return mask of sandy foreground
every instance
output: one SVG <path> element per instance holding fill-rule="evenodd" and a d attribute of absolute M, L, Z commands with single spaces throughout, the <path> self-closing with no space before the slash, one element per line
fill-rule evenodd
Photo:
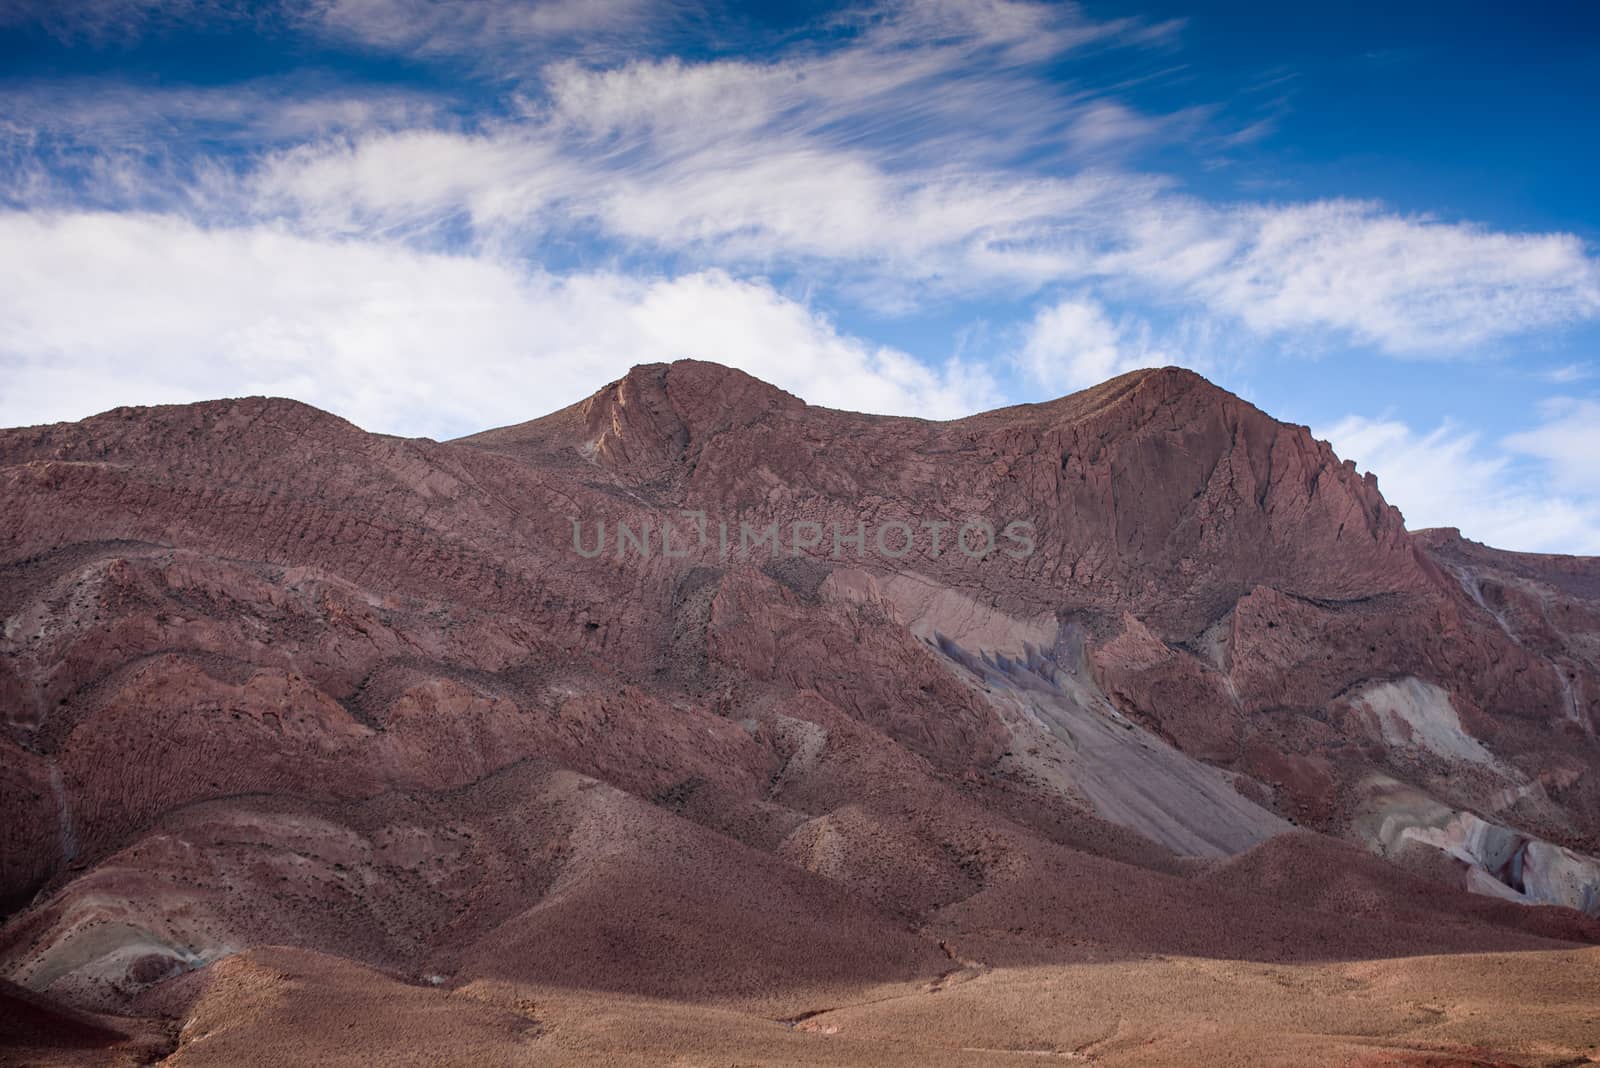
<path fill-rule="evenodd" d="M 1021 1065 L 1060 1061 L 1116 1065 L 1494 1065 L 1563 1066 L 1600 1062 L 1600 949 L 1427 957 L 1296 965 L 1176 958 L 989 970 L 962 967 L 931 983 L 886 985 L 850 991 L 835 1005 L 819 1005 L 786 1018 L 761 1015 L 777 1006 L 689 1003 L 481 981 L 452 990 L 409 985 L 348 962 L 301 950 L 264 948 L 218 963 L 178 1027 L 101 1018 L 129 1035 L 108 1045 L 89 1035 L 0 1053 L 16 1064 L 133 1064 L 160 1058 L 163 1065 L 604 1065 L 608 1066 L 949 1065 Z"/>

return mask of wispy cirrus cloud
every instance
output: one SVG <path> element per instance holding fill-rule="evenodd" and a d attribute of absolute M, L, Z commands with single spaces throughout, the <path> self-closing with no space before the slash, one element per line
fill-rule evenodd
<path fill-rule="evenodd" d="M 1537 427 L 1511 435 L 1505 439 L 1505 446 L 1516 453 L 1536 457 L 1547 465 L 1561 486 L 1600 495 L 1600 465 L 1595 461 L 1600 455 L 1600 401 L 1579 397 L 1561 397 L 1549 400 L 1543 406 L 1544 420 Z"/>
<path fill-rule="evenodd" d="M 144 34 L 186 25 L 244 20 L 259 16 L 259 7 L 244 0 L 8 0 L 0 9 L 0 27 L 35 24 L 61 40 L 87 43 L 96 48 L 130 44 Z"/>
<path fill-rule="evenodd" d="M 62 40 L 100 47 L 127 46 L 148 35 L 187 29 L 213 29 L 222 24 L 250 23 L 294 28 L 379 50 L 427 56 L 485 57 L 499 52 L 502 57 L 528 44 L 637 26 L 654 16 L 669 13 L 674 5 L 656 0 L 452 0 L 288 0 L 274 4 L 245 0 L 10 0 L 0 7 L 0 25 L 36 25 Z"/>
<path fill-rule="evenodd" d="M 1578 238 L 1563 233 L 1519 234 L 1393 212 L 1376 203 L 1338 200 L 1279 204 L 1202 202 L 1159 175 L 1101 166 L 1092 153 L 1110 143 L 1155 141 L 1174 117 L 1138 114 L 1117 99 L 1043 80 L 1037 63 L 1077 48 L 1166 42 L 1173 29 L 1132 20 L 1090 21 L 1078 10 L 1005 0 L 952 0 L 861 9 L 835 43 L 798 46 L 766 60 L 639 59 L 601 67 L 562 58 L 537 67 L 537 91 L 516 93 L 503 113 L 465 122 L 423 98 L 283 94 L 272 85 L 34 101 L 25 92 L 10 131 L 7 201 L 26 208 L 54 190 L 53 206 L 162 208 L 207 220 L 284 225 L 308 234 L 436 240 L 441 232 L 537 262 L 545 245 L 580 232 L 631 250 L 735 270 L 802 269 L 853 297 L 900 311 L 951 294 L 1083 286 L 1232 319 L 1263 337 L 1319 330 L 1398 354 L 1444 354 L 1521 332 L 1600 317 L 1600 265 Z M 434 50 L 469 49 L 474 34 L 519 42 L 626 18 L 626 7 L 495 1 L 441 7 L 414 0 L 340 0 L 302 8 L 318 26 L 338 25 L 376 47 L 407 50 L 414 27 Z M 259 146 L 256 152 L 205 153 L 205 142 L 231 134 Z"/>
<path fill-rule="evenodd" d="M 1544 380 L 1553 384 L 1566 385 L 1584 381 L 1594 376 L 1594 369 L 1590 364 L 1575 362 L 1561 365 L 1542 372 L 1540 376 Z"/>
<path fill-rule="evenodd" d="M 293 79 L 264 77 L 222 86 L 132 86 L 110 78 L 78 77 L 10 87 L 5 92 L 5 128 L 12 137 L 28 133 L 99 148 L 120 147 L 157 141 L 261 147 L 378 130 L 438 123 L 443 109 L 439 96 L 418 90 L 345 86 L 331 79 L 302 76 Z"/>
<path fill-rule="evenodd" d="M 469 0 L 441 3 L 431 0 L 304 0 L 297 5 L 299 22 L 311 33 L 371 49 L 433 59 L 454 59 L 513 78 L 525 69 L 528 56 L 535 50 L 561 44 L 592 54 L 605 54 L 645 39 L 672 19 L 681 6 L 657 0 Z"/>
<path fill-rule="evenodd" d="M 642 60 L 600 69 L 566 60 L 544 68 L 542 89 L 517 115 L 472 132 L 408 131 L 303 145 L 268 158 L 243 179 L 257 210 L 341 229 L 414 227 L 430 218 L 457 218 L 485 239 L 531 242 L 574 222 L 618 243 L 734 268 L 798 263 L 897 309 L 956 291 L 1095 285 L 1232 318 L 1264 338 L 1298 330 L 1331 333 L 1396 354 L 1446 354 L 1517 333 L 1600 317 L 1600 266 L 1579 238 L 1561 233 L 1520 234 L 1395 212 L 1373 202 L 1213 203 L 1185 194 L 1159 175 L 1101 166 L 1091 150 L 1112 141 L 1156 141 L 1173 116 L 1142 116 L 1116 101 L 1045 85 L 1022 59 L 996 70 L 973 61 L 1022 40 L 954 18 L 941 33 L 909 34 L 889 18 L 838 47 L 761 61 Z M 1052 166 L 1018 163 L 1022 145 Z"/>
<path fill-rule="evenodd" d="M 1600 267 L 1579 239 L 1567 234 L 1511 234 L 1469 224 L 1398 215 L 1370 202 L 1328 201 L 1275 206 L 1204 204 L 1153 176 L 1094 170 L 1053 178 L 957 164 L 890 170 L 866 151 L 776 129 L 735 91 L 710 90 L 710 101 L 682 106 L 704 118 L 677 125 L 622 121 L 609 101 L 588 112 L 559 93 L 556 116 L 480 134 L 407 132 L 297 150 L 271 160 L 250 179 L 261 203 L 326 226 L 407 225 L 432 216 L 461 216 L 483 236 L 516 229 L 534 237 L 577 219 L 615 240 L 728 265 L 804 263 L 892 281 L 899 301 L 961 289 L 1095 283 L 1234 318 L 1263 337 L 1305 329 L 1337 333 L 1397 354 L 1445 354 L 1521 332 L 1600 316 Z M 678 71 L 656 71 L 651 77 L 671 81 Z"/>
<path fill-rule="evenodd" d="M 264 77 L 224 86 L 133 86 L 109 77 L 75 77 L 11 86 L 3 92 L 4 115 L 0 119 L 0 207 L 27 210 L 70 210 L 89 207 L 116 210 L 165 210 L 201 217 L 241 219 L 256 212 L 240 194 L 240 168 L 274 150 L 409 129 L 437 129 L 454 119 L 450 101 L 436 94 L 410 89 L 349 87 L 325 78 Z"/>

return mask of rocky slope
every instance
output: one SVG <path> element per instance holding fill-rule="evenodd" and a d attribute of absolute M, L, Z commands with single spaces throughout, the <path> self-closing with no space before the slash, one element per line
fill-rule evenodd
<path fill-rule="evenodd" d="M 822 410 L 726 367 L 688 361 L 639 368 L 578 406 L 451 443 L 382 437 L 290 400 L 251 399 L 110 412 L 79 423 L 0 431 L 0 977 L 71 1009 L 182 1019 L 224 958 L 265 945 L 301 946 L 423 985 L 518 983 L 728 1006 L 780 1020 L 889 983 L 943 982 L 972 971 L 1173 954 L 1273 962 L 1547 948 L 1600 940 L 1600 563 L 1499 553 L 1445 532 L 1409 533 L 1375 486 L 1311 436 L 1178 369 L 1138 372 L 1070 397 L 941 424 Z"/>

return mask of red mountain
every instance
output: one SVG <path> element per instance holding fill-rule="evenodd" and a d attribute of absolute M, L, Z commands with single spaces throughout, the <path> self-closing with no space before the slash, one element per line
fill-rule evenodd
<path fill-rule="evenodd" d="M 683 1050 L 715 1030 L 744 1058 L 770 1039 L 770 1063 L 1011 1063 L 1003 1052 L 1034 1053 L 983 1000 L 1053 990 L 1081 968 L 1114 966 L 1104 989 L 1149 973 L 1176 991 L 1217 960 L 1327 976 L 1419 954 L 1511 966 L 1473 954 L 1536 950 L 1553 980 L 1595 968 L 1600 921 L 1600 561 L 1503 553 L 1443 531 L 1409 532 L 1375 485 L 1320 442 L 1181 369 L 1136 372 L 1062 399 L 942 423 L 823 410 L 727 367 L 690 361 L 639 367 L 577 406 L 447 444 L 375 435 L 296 401 L 257 398 L 109 412 L 78 423 L 0 431 L 0 971 L 21 1024 L 0 1031 L 36 1060 L 128 1057 L 163 1042 L 178 1064 L 332 1055 L 332 1003 L 366 1015 L 362 1041 L 436 1063 L 426 1044 L 453 1034 L 490 1060 L 519 1049 L 616 1064 L 618 1051 L 576 1022 L 594 1013 L 701 1013 L 641 1027 L 635 1049 Z M 1369 1049 L 1519 1056 L 1431 1021 L 1400 1024 Z M 915 999 L 860 1017 L 847 1009 L 959 985 L 975 1008 L 922 1020 Z M 1084 1056 L 1159 1064 L 1138 1016 Z M 837 1012 L 849 1046 L 790 1048 Z M 404 1004 L 434 1023 L 414 1034 L 375 1008 Z M 542 990 L 558 1024 L 525 1007 L 519 990 Z M 70 1042 L 39 1039 L 55 1018 L 72 1021 Z M 1333 1054 L 1321 1046 L 1285 1048 L 1298 1064 Z M 1297 1018 L 1295 1034 L 1336 1033 Z"/>

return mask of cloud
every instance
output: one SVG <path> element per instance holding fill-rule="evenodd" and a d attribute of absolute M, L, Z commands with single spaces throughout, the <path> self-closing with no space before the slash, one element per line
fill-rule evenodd
<path fill-rule="evenodd" d="M 1585 480 L 1562 481 L 1567 473 L 1560 462 L 1573 439 L 1535 435 L 1505 451 L 1481 444 L 1478 435 L 1448 423 L 1421 434 L 1402 421 L 1351 416 L 1315 433 L 1332 443 L 1338 455 L 1377 475 L 1384 497 L 1403 511 L 1409 529 L 1450 526 L 1460 528 L 1466 536 L 1499 547 L 1522 551 L 1600 554 L 1600 488 Z M 1525 470 L 1513 453 L 1530 452 L 1538 456 L 1540 446 L 1557 454 L 1554 469 Z"/>
<path fill-rule="evenodd" d="M 29 209 L 104 208 L 185 212 L 197 217 L 216 212 L 247 214 L 254 210 L 243 200 L 238 169 L 262 153 L 310 143 L 332 144 L 384 131 L 436 128 L 449 118 L 444 101 L 422 90 L 351 88 L 313 77 L 256 79 L 226 86 L 134 86 L 114 78 L 78 77 L 10 86 L 3 92 L 4 116 L 0 118 L 0 206 Z"/>
<path fill-rule="evenodd" d="M 239 216 L 277 219 L 309 234 L 390 237 L 425 234 L 457 219 L 465 219 L 482 240 L 512 228 L 526 232 L 542 212 L 580 187 L 583 174 L 551 144 L 509 135 L 468 135 L 434 129 L 413 129 L 357 139 L 290 148 L 274 157 L 272 164 L 250 179 L 245 201 L 233 190 Z"/>
<path fill-rule="evenodd" d="M 1177 362 L 1162 352 L 1148 347 L 1146 327 L 1113 323 L 1102 306 L 1090 299 L 1066 299 L 1039 310 L 1026 330 L 1019 360 L 1033 380 L 1058 393 L 1082 389 L 1131 370 Z"/>
<path fill-rule="evenodd" d="M 1079 49 L 1163 45 L 1174 31 L 1133 20 L 1090 21 L 1078 8 L 998 0 L 951 0 L 855 9 L 827 45 L 798 44 L 760 60 L 518 58 L 510 94 L 468 126 L 436 102 L 380 96 L 364 103 L 347 91 L 298 96 L 282 85 L 117 94 L 107 85 L 53 87 L 20 112 L 0 163 L 11 205 L 176 211 L 198 221 L 275 222 L 310 236 L 362 237 L 519 254 L 535 264 L 549 246 L 598 241 L 606 252 L 753 273 L 802 271 L 842 298 L 897 314 L 954 296 L 1021 295 L 1059 286 L 1237 322 L 1261 338 L 1322 334 L 1399 355 L 1449 356 L 1519 334 L 1600 317 L 1600 263 L 1573 234 L 1520 234 L 1393 212 L 1374 202 L 1205 203 L 1161 176 L 1105 167 L 1107 157 L 1196 132 L 1201 114 L 1147 115 L 1106 94 L 1064 87 L 1044 74 L 1045 61 Z M 315 32 L 351 35 L 373 48 L 467 53 L 536 46 L 550 35 L 629 22 L 634 5 L 489 1 L 442 6 L 415 0 L 340 0 L 298 9 Z M 204 145 L 231 127 L 262 150 L 206 153 Z"/>
<path fill-rule="evenodd" d="M 1037 282 L 1093 269 L 1089 257 L 1115 240 L 1114 225 L 1165 183 L 1158 179 L 1091 172 L 1040 178 L 993 165 L 1036 131 L 1008 130 L 994 109 L 1054 118 L 1062 131 L 1039 136 L 1069 149 L 1073 117 L 1106 114 L 1107 104 L 1013 107 L 1007 94 L 944 92 L 955 45 L 908 51 L 889 64 L 855 51 L 768 63 L 650 61 L 601 70 L 566 62 L 546 69 L 544 96 L 525 102 L 521 115 L 471 132 L 435 128 L 315 141 L 269 154 L 237 183 L 237 212 L 324 232 L 424 233 L 443 220 L 461 224 L 479 242 L 527 248 L 572 236 L 599 237 L 622 250 L 695 257 L 702 264 L 738 269 L 803 266 L 887 305 L 909 306 L 931 294 Z M 906 130 L 927 130 L 927 137 L 906 142 Z M 896 130 L 887 143 L 875 133 Z"/>
<path fill-rule="evenodd" d="M 215 28 L 244 23 L 277 29 L 292 28 L 372 50 L 421 56 L 470 58 L 476 62 L 511 54 L 526 46 L 639 27 L 673 5 L 645 0 L 288 0 L 269 4 L 251 0 L 9 0 L 0 7 L 0 26 L 34 24 L 66 43 L 86 42 L 97 47 L 134 45 L 143 37 L 176 29 Z"/>
<path fill-rule="evenodd" d="M 1514 332 L 1591 318 L 1600 313 L 1600 269 L 1577 237 L 1564 234 L 1507 234 L 1477 226 L 1395 215 L 1370 202 L 1326 201 L 1292 206 L 1243 208 L 1234 212 L 1229 227 L 1242 233 L 1235 251 L 1214 276 L 1192 280 L 1193 289 L 1263 333 L 1307 327 L 1330 327 L 1398 353 L 1437 352 L 1478 344 Z"/>
<path fill-rule="evenodd" d="M 1593 368 L 1589 364 L 1575 362 L 1556 367 L 1543 372 L 1539 377 L 1548 382 L 1563 385 L 1571 384 L 1588 379 L 1593 376 Z"/>
<path fill-rule="evenodd" d="M 435 60 L 465 60 L 515 81 L 528 75 L 527 58 L 556 46 L 599 59 L 627 44 L 636 50 L 670 36 L 677 26 L 719 18 L 718 39 L 723 45 L 739 36 L 739 23 L 724 12 L 677 0 L 458 0 L 452 4 L 430 0 L 300 0 L 290 5 L 311 32 L 376 50 Z M 923 50 L 927 45 L 981 54 L 991 71 L 1041 61 L 1068 51 L 1093 45 L 1119 44 L 1146 47 L 1168 44 L 1182 27 L 1181 19 L 1152 24 L 1136 18 L 1091 20 L 1077 3 L 1037 3 L 1030 0 L 888 0 L 875 4 L 850 5 L 821 18 L 827 32 L 848 37 L 862 51 Z"/>
<path fill-rule="evenodd" d="M 951 417 L 994 404 L 999 396 L 985 371 L 959 362 L 932 370 L 900 351 L 863 342 L 759 280 L 739 280 L 717 270 L 646 279 L 602 272 L 555 275 L 486 257 L 444 254 L 377 242 L 308 238 L 271 226 L 211 230 L 167 216 L 91 213 L 44 217 L 12 213 L 0 217 L 0 426 L 71 419 L 121 404 L 175 402 L 253 393 L 291 396 L 333 410 L 372 430 L 446 437 L 538 416 L 580 398 L 634 364 L 694 356 L 738 366 L 815 402 L 856 410 Z"/>
<path fill-rule="evenodd" d="M 1600 407 L 1600 403 L 1590 399 L 1558 398 L 1543 406 L 1547 420 L 1536 428 L 1508 436 L 1503 444 L 1513 452 L 1537 457 L 1548 465 L 1559 485 L 1570 489 L 1600 494 Z"/>
<path fill-rule="evenodd" d="M 1503 233 L 1479 225 L 1397 214 L 1373 202 L 1208 203 L 1178 191 L 1167 178 L 1094 165 L 1106 145 L 1157 139 L 1174 117 L 1144 116 L 1105 98 L 1056 94 L 1020 67 L 975 72 L 966 66 L 981 50 L 972 39 L 936 41 L 872 52 L 861 40 L 836 50 L 763 62 L 650 60 L 601 69 L 566 61 L 544 69 L 544 95 L 524 100 L 520 115 L 476 131 L 410 130 L 311 143 L 268 156 L 240 187 L 244 208 L 303 225 L 353 232 L 426 231 L 429 220 L 459 220 L 481 241 L 530 247 L 580 231 L 623 250 L 680 256 L 731 269 L 799 268 L 838 282 L 840 293 L 896 311 L 944 298 L 1070 284 L 1233 320 L 1264 339 L 1299 333 L 1343 338 L 1397 355 L 1448 356 L 1526 332 L 1600 317 L 1600 262 L 1570 233 Z M 1039 146 L 1055 167 L 1023 166 L 1013 159 L 1019 145 Z"/>
<path fill-rule="evenodd" d="M 301 20 L 316 33 L 376 50 L 429 58 L 466 58 L 481 66 L 513 62 L 529 48 L 547 46 L 556 41 L 581 42 L 591 46 L 613 34 L 636 38 L 652 23 L 668 15 L 671 5 L 644 0 L 454 0 L 445 4 L 433 0 L 312 0 L 302 5 Z"/>
<path fill-rule="evenodd" d="M 64 42 L 84 41 L 99 47 L 129 44 L 148 32 L 201 21 L 238 20 L 249 17 L 251 8 L 245 0 L 7 0 L 0 8 L 0 26 L 35 24 Z"/>
<path fill-rule="evenodd" d="M 439 101 L 423 90 L 355 88 L 308 76 L 260 78 L 224 86 L 135 86 L 119 80 L 84 76 L 10 86 L 6 91 L 5 137 L 32 136 L 91 143 L 102 148 L 136 146 L 155 139 L 181 144 L 192 139 L 207 145 L 270 146 L 431 124 L 440 117 Z"/>

